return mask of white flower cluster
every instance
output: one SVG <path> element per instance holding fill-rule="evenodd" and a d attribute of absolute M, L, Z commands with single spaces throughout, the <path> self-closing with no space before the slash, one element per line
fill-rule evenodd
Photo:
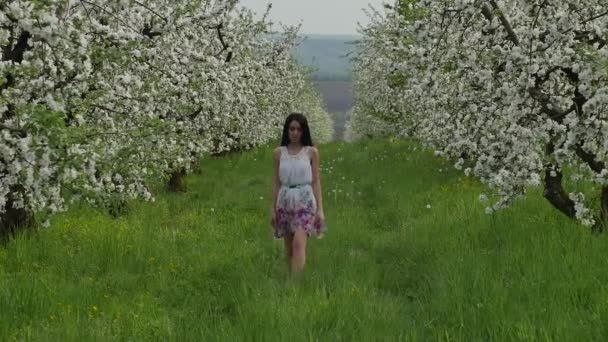
<path fill-rule="evenodd" d="M 604 186 L 608 185 L 608 31 L 608 13 L 605 0 L 566 0 L 553 2 L 510 0 L 481 1 L 477 0 L 399 0 L 383 14 L 373 12 L 371 25 L 364 29 L 360 53 L 356 60 L 358 109 L 394 125 L 402 135 L 416 136 L 443 157 L 458 161 L 456 167 L 462 167 L 469 162 L 466 172 L 474 174 L 496 191 L 499 199 L 487 212 L 504 207 L 524 193 L 527 186 L 537 186 L 558 177 L 561 187 L 561 168 L 570 164 L 579 177 Z M 590 226 L 595 223 L 581 196 L 570 196 L 564 191 L 557 191 L 552 182 L 552 193 L 563 197 L 554 203 L 573 201 L 574 217 Z M 560 174 L 551 171 L 549 178 L 544 175 L 551 170 L 559 170 Z"/>
<path fill-rule="evenodd" d="M 400 98 L 397 89 L 393 89 L 390 84 L 390 69 L 387 69 L 388 53 L 383 47 L 385 38 L 391 36 L 391 24 L 395 21 L 385 20 L 378 11 L 372 8 L 372 13 L 367 13 L 372 23 L 363 31 L 364 35 L 358 43 L 360 52 L 354 59 L 353 70 L 353 87 L 355 95 L 354 107 L 348 112 L 344 135 L 344 139 L 350 142 L 369 137 L 386 137 L 398 133 L 398 125 L 403 116 L 394 105 L 393 101 Z"/>
<path fill-rule="evenodd" d="M 289 51 L 296 42 L 297 28 L 289 28 L 281 35 L 272 32 L 269 22 L 254 20 L 251 10 L 235 7 L 236 0 L 154 0 L 142 1 L 96 0 L 46 1 L 13 0 L 0 3 L 0 220 L 8 205 L 49 215 L 66 208 L 67 204 L 80 199 L 100 204 L 111 198 L 133 198 L 154 199 L 144 182 L 151 177 L 165 177 L 175 170 L 190 168 L 203 154 L 254 147 L 278 136 L 284 117 L 305 85 L 305 77 L 292 60 Z"/>

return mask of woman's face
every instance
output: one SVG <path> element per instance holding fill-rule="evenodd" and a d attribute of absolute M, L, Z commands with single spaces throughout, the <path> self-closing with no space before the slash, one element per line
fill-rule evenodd
<path fill-rule="evenodd" d="M 295 120 L 292 120 L 288 127 L 289 131 L 289 137 L 291 142 L 294 143 L 299 143 L 301 142 L 302 132 L 302 128 L 299 122 Z"/>

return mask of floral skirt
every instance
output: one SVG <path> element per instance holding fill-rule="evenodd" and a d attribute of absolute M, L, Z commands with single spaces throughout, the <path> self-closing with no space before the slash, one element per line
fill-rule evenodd
<path fill-rule="evenodd" d="M 274 228 L 274 239 L 282 239 L 287 234 L 293 234 L 298 230 L 302 230 L 306 232 L 308 236 L 314 235 L 320 238 L 326 229 L 325 225 L 321 225 L 316 219 L 316 213 L 317 207 L 312 186 L 308 185 L 297 187 L 295 188 L 281 187 L 278 194 L 276 213 L 276 222 Z"/>

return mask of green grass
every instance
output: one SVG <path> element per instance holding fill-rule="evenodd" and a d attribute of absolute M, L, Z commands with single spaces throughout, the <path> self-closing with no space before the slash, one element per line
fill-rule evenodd
<path fill-rule="evenodd" d="M 605 235 L 595 235 L 563 217 L 535 190 L 509 209 L 487 216 L 477 198 L 485 188 L 427 152 L 415 151 L 405 142 L 368 141 L 355 144 L 337 143 L 321 147 L 324 199 L 328 230 L 324 239 L 309 241 L 306 275 L 299 281 L 288 280 L 282 242 L 272 239 L 269 222 L 271 159 L 270 148 L 204 161 L 202 173 L 187 178 L 187 194 L 168 194 L 158 190 L 156 203 L 131 203 L 129 214 L 117 219 L 83 205 L 55 218 L 51 227 L 30 237 L 21 236 L 0 249 L 0 340 L 99 341 L 155 340 L 170 341 L 361 341 L 366 340 L 457 341 L 606 340 L 608 336 L 608 248 Z"/>

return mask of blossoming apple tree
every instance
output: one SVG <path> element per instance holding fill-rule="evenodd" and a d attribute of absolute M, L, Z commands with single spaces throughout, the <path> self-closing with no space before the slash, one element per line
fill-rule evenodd
<path fill-rule="evenodd" d="M 490 212 L 508 206 L 514 199 L 525 194 L 528 186 L 543 186 L 545 198 L 558 210 L 588 226 L 598 226 L 608 218 L 608 26 L 608 8 L 603 0 L 524 1 L 516 0 L 401 0 L 388 7 L 385 16 L 373 15 L 372 24 L 367 28 L 356 63 L 362 79 L 358 86 L 359 98 L 369 94 L 377 94 L 368 100 L 377 111 L 396 120 L 403 134 L 419 138 L 440 155 L 457 161 L 456 166 L 478 177 L 492 189 L 497 200 L 486 210 Z M 568 191 L 564 182 L 564 174 L 569 174 L 572 180 L 584 180 L 594 185 L 599 202 L 596 209 L 592 209 L 589 193 Z"/>
<path fill-rule="evenodd" d="M 303 76 L 290 58 L 289 51 L 295 42 L 297 29 L 293 28 L 281 35 L 273 34 L 265 19 L 255 21 L 250 10 L 235 7 L 235 0 L 115 0 L 111 1 L 91 0 L 42 1 L 8 0 L 0 4 L 0 233 L 31 221 L 34 212 L 43 218 L 65 209 L 69 203 L 82 198 L 96 205 L 129 198 L 154 199 L 145 182 L 151 177 L 180 178 L 203 154 L 256 146 L 275 136 L 282 119 L 304 84 Z"/>

